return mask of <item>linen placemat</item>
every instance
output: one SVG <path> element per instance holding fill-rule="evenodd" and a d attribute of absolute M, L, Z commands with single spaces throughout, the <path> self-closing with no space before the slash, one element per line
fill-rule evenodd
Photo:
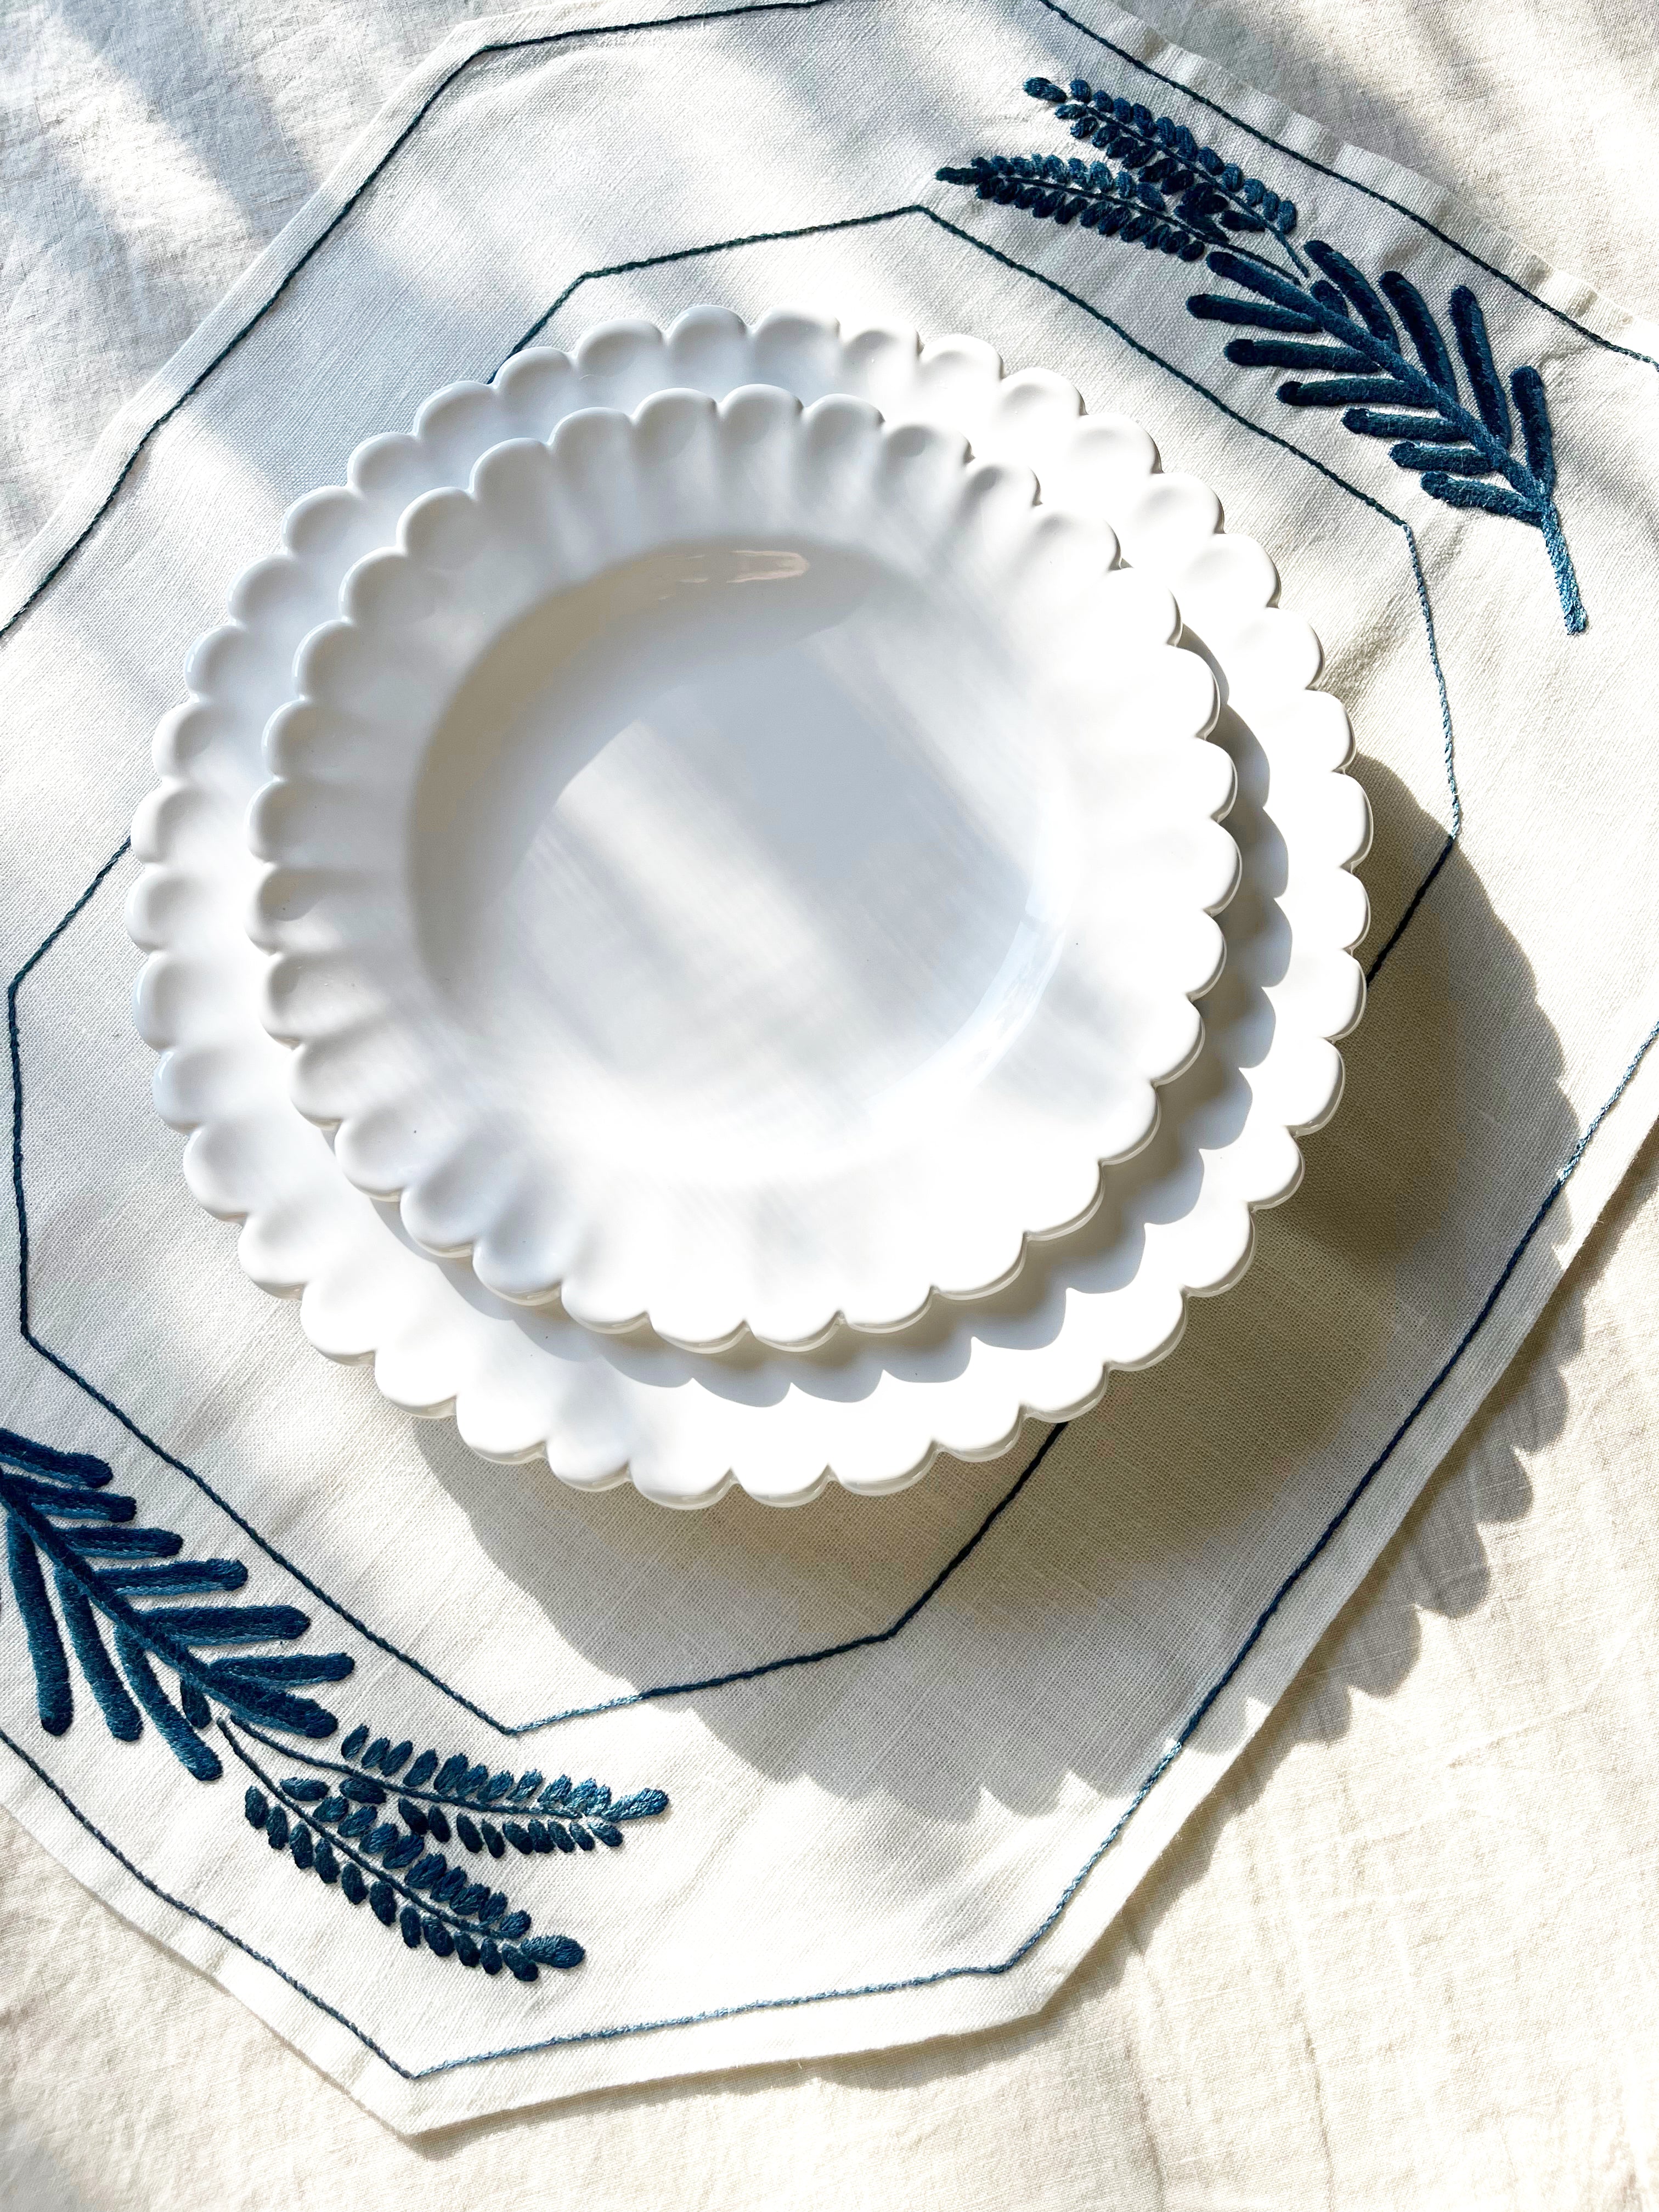
<path fill-rule="evenodd" d="M 1468 222 L 1424 183 L 1348 148 L 1107 12 L 796 3 L 632 23 L 613 9 L 554 9 L 466 28 L 407 85 L 336 177 L 107 436 L 80 488 L 15 570 L 0 663 L 5 696 L 18 1330 L 7 1353 L 9 1526 L 27 1537 L 30 1486 L 102 1471 L 186 1562 L 234 1560 L 294 1656 L 352 1662 L 307 1690 L 339 1723 L 271 1773 L 407 1742 L 401 1770 L 593 1775 L 637 1810 L 625 1847 L 485 1856 L 518 1909 L 580 1940 L 580 1967 L 489 1978 L 400 1936 L 295 1857 L 293 1828 L 244 1818 L 246 1776 L 210 1721 L 216 1779 L 155 1711 L 132 1741 L 112 1735 L 75 1600 L 15 1571 L 0 1620 L 6 1802 L 90 1887 L 227 1984 L 393 2124 L 410 2129 L 630 2078 L 918 2039 L 1038 2007 L 1254 1729 L 1510 1355 L 1653 1118 L 1653 815 L 1645 632 L 1654 600 L 1652 331 Z M 528 337 L 563 343 L 605 315 L 673 313 L 709 298 L 753 316 L 778 301 L 977 335 L 1137 419 L 1271 551 L 1354 720 L 1375 815 L 1371 1007 L 1348 1052 L 1348 1099 L 1239 1289 L 1202 1308 L 1167 1366 L 1115 1383 L 1096 1414 L 990 1467 L 945 1466 L 905 1497 L 768 1516 L 739 1497 L 691 1519 L 471 1460 L 448 1431 L 395 1415 L 363 1374 L 327 1368 L 236 1269 L 231 1236 L 194 1212 L 128 1018 L 123 836 L 186 647 L 276 536 L 283 508 L 447 380 L 490 374 Z M 1339 315 L 1391 351 L 1319 364 Z M 1458 396 L 1428 439 L 1418 375 Z M 570 1792 L 571 1826 L 611 1825 L 597 1793 Z"/>

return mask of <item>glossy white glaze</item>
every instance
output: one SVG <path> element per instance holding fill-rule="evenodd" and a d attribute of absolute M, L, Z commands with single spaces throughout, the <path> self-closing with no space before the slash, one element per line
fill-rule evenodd
<path fill-rule="evenodd" d="M 491 387 L 454 386 L 422 409 L 413 435 L 379 438 L 354 456 L 349 487 L 313 495 L 289 515 L 283 552 L 242 580 L 228 623 L 198 647 L 188 671 L 193 696 L 157 732 L 159 785 L 134 826 L 142 872 L 128 924 L 149 957 L 137 988 L 139 1028 L 158 1051 L 157 1107 L 185 1131 L 188 1185 L 211 1212 L 243 1222 L 239 1254 L 250 1276 L 274 1293 L 299 1296 L 309 1339 L 335 1358 L 373 1358 L 379 1387 L 414 1412 L 453 1415 L 471 1448 L 497 1458 L 545 1455 L 562 1480 L 588 1487 L 628 1480 L 664 1504 L 706 1504 L 734 1480 L 770 1503 L 802 1503 L 831 1478 L 872 1493 L 915 1480 L 939 1449 L 985 1457 L 1007 1446 L 1026 1413 L 1053 1419 L 1086 1409 L 1114 1367 L 1148 1364 L 1177 1341 L 1186 1295 L 1224 1289 L 1249 1262 L 1251 1208 L 1287 1197 L 1301 1174 L 1292 1132 L 1316 1126 L 1340 1099 L 1342 1062 L 1333 1043 L 1360 1015 L 1364 980 L 1346 950 L 1364 932 L 1365 896 L 1348 870 L 1370 842 L 1364 793 L 1341 772 L 1352 743 L 1340 703 L 1314 690 L 1320 647 L 1307 624 L 1277 606 L 1274 568 L 1254 541 L 1222 533 L 1220 502 L 1197 478 L 1161 472 L 1152 439 L 1123 416 L 1085 415 L 1073 389 L 1038 371 L 1008 378 L 983 344 L 890 330 L 848 334 L 812 315 L 773 314 L 751 330 L 722 310 L 698 309 L 665 335 L 638 323 L 594 331 L 570 358 L 542 351 L 514 361 Z M 915 422 L 967 436 L 976 456 L 1036 470 L 1046 507 L 1110 524 L 1134 568 L 1175 593 L 1229 698 L 1216 737 L 1237 763 L 1240 794 L 1228 821 L 1243 856 L 1243 885 L 1222 916 L 1228 966 L 1206 1003 L 1200 1058 L 1168 1088 L 1153 1143 L 1106 1174 L 1104 1200 L 1085 1227 L 1034 1249 L 1012 1285 L 972 1304 L 939 1299 L 903 1334 L 871 1340 L 840 1329 L 811 1353 L 771 1352 L 747 1339 L 729 1355 L 696 1356 L 645 1333 L 615 1337 L 490 1296 L 465 1263 L 432 1261 L 408 1237 L 395 1211 L 358 1193 L 286 1094 L 289 1054 L 259 1024 L 264 963 L 241 927 L 261 872 L 241 842 L 241 816 L 264 777 L 260 732 L 284 697 L 301 640 L 338 612 L 340 586 L 357 561 L 392 544 L 404 510 L 434 488 L 465 486 L 479 456 L 510 436 L 545 436 L 580 406 L 634 407 L 664 386 L 694 386 L 717 398 L 761 378 L 811 401 L 844 390 L 878 404 L 889 422 Z"/>
<path fill-rule="evenodd" d="M 434 1255 L 470 1258 L 486 1289 L 606 1330 L 647 1325 L 687 1346 L 817 1341 L 838 1319 L 874 1331 L 914 1320 L 935 1291 L 972 1297 L 1015 1273 L 1025 1237 L 1053 1236 L 1093 1209 L 1102 1163 L 1132 1155 L 1156 1125 L 1154 1087 L 1191 1061 L 1224 945 L 1211 916 L 1236 887 L 1237 851 L 1214 818 L 1231 803 L 1231 760 L 1202 739 L 1218 708 L 1208 667 L 1172 644 L 1180 621 L 1169 591 L 1123 568 L 1106 526 L 1039 507 L 1031 472 L 972 460 L 961 436 L 913 424 L 890 430 L 869 402 L 749 386 L 724 400 L 669 390 L 629 413 L 591 409 L 483 455 L 465 490 L 435 490 L 410 506 L 394 549 L 360 562 L 295 661 L 298 696 L 265 734 L 273 778 L 252 802 L 249 841 L 272 867 L 257 897 L 253 934 L 272 953 L 265 1025 L 295 1050 L 289 1089 L 360 1189 L 400 1201 L 404 1228 Z"/>

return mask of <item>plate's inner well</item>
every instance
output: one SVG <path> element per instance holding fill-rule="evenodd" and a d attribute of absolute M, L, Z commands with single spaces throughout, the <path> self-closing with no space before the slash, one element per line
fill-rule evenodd
<path fill-rule="evenodd" d="M 1097 1202 L 1101 1164 L 1137 1149 L 1156 1126 L 1156 1088 L 1190 1060 L 1224 943 L 1212 916 L 1237 882 L 1237 851 L 1216 820 L 1232 797 L 1227 756 L 1203 741 L 1218 705 L 1208 667 L 1172 647 L 1180 617 L 1170 592 L 1121 568 L 1104 525 L 1044 509 L 1030 472 L 974 462 L 965 441 L 886 424 L 872 407 L 750 386 L 722 402 L 665 392 L 637 411 L 578 410 L 548 441 L 507 440 L 478 461 L 469 487 L 416 499 L 392 548 L 364 556 L 294 663 L 298 696 L 266 734 L 272 777 L 249 811 L 250 837 L 270 862 L 253 927 L 270 951 L 264 1018 L 294 1052 L 289 1091 L 359 1189 L 399 1201 L 404 1227 L 429 1253 L 467 1257 L 485 1288 L 605 1329 L 650 1323 L 680 1343 L 813 1342 L 842 1315 L 855 1327 L 897 1327 L 940 1290 L 971 1296 L 1008 1278 L 1028 1235 L 1054 1234 Z"/>
<path fill-rule="evenodd" d="M 495 1078 L 617 1153 L 694 1154 L 701 1175 L 735 1180 L 883 1142 L 994 1064 L 1038 1002 L 1058 957 L 1079 864 L 1067 765 L 1032 699 L 1031 671 L 986 603 L 913 581 L 873 554 L 792 538 L 755 545 L 711 538 L 650 551 L 542 599 L 479 654 L 453 694 L 429 743 L 408 820 L 410 902 L 427 975 Z"/>

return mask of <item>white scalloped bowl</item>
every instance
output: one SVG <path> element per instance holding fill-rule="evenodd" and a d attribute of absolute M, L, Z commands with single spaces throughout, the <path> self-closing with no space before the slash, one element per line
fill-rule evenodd
<path fill-rule="evenodd" d="M 409 507 L 394 550 L 362 562 L 296 660 L 297 697 L 265 733 L 271 778 L 249 811 L 249 843 L 270 866 L 250 928 L 270 952 L 265 1026 L 294 1050 L 289 1091 L 359 1189 L 389 1200 L 423 1250 L 470 1261 L 486 1289 L 608 1331 L 640 1324 L 688 1346 L 818 1341 L 841 1316 L 862 1332 L 903 1327 L 935 1293 L 971 1297 L 1015 1273 L 1026 1241 L 1060 1233 L 1094 1208 L 1103 1163 L 1127 1158 L 1152 1135 L 1158 1085 L 1191 1062 L 1224 945 L 1212 915 L 1236 886 L 1231 761 L 1203 738 L 1219 708 L 1209 668 L 1172 646 L 1180 620 L 1168 590 L 1121 568 L 1106 526 L 1040 507 L 1030 472 L 973 462 L 962 437 L 914 426 L 889 430 L 868 402 L 749 386 L 723 400 L 669 390 L 629 413 L 591 409 L 483 455 L 465 490 L 434 491 Z"/>
<path fill-rule="evenodd" d="M 1011 374 L 981 340 L 840 325 L 811 313 L 775 311 L 751 328 L 726 309 L 698 307 L 663 331 L 639 321 L 599 325 L 568 355 L 541 348 L 514 357 L 492 384 L 449 386 L 422 407 L 411 433 L 378 436 L 352 453 L 346 484 L 311 494 L 288 514 L 281 550 L 240 580 L 224 624 L 198 644 L 187 669 L 190 695 L 157 728 L 156 785 L 135 818 L 128 931 L 146 956 L 134 989 L 138 1031 L 156 1051 L 156 1110 L 181 1133 L 186 1188 L 210 1213 L 238 1224 L 240 1266 L 269 1294 L 295 1300 L 306 1338 L 330 1358 L 370 1363 L 378 1389 L 410 1413 L 453 1419 L 466 1445 L 492 1460 L 544 1459 L 562 1482 L 586 1490 L 626 1482 L 664 1506 L 707 1506 L 735 1483 L 765 1504 L 801 1505 L 831 1481 L 872 1497 L 914 1483 L 941 1452 L 985 1459 L 1009 1448 L 1026 1416 L 1053 1421 L 1087 1411 L 1115 1370 L 1146 1366 L 1178 1343 L 1187 1297 L 1224 1291 L 1249 1263 L 1253 1211 L 1288 1199 L 1302 1175 L 1296 1133 L 1317 1127 L 1338 1108 L 1344 1073 L 1335 1042 L 1362 1015 L 1364 981 L 1349 951 L 1367 927 L 1366 894 L 1352 871 L 1370 841 L 1364 789 L 1345 773 L 1353 741 L 1340 702 L 1316 689 L 1322 651 L 1306 620 L 1279 605 L 1275 565 L 1255 540 L 1224 531 L 1220 500 L 1200 478 L 1163 468 L 1152 438 L 1122 414 L 1087 414 L 1074 386 L 1036 368 Z M 1166 1089 L 1152 1144 L 1105 1174 L 1103 1202 L 1085 1226 L 1033 1249 L 1011 1286 L 969 1305 L 937 1300 L 915 1328 L 892 1338 L 836 1334 L 816 1352 L 701 1357 L 650 1337 L 598 1335 L 558 1312 L 495 1299 L 464 1264 L 433 1261 L 410 1242 L 396 1212 L 357 1191 L 287 1093 L 289 1054 L 260 1024 L 264 962 L 242 927 L 260 872 L 242 837 L 242 814 L 264 779 L 263 728 L 291 693 L 294 656 L 308 632 L 334 617 L 353 564 L 392 544 L 409 503 L 439 488 L 463 489 L 483 453 L 511 437 L 544 438 L 583 407 L 634 408 L 663 387 L 697 388 L 717 400 L 755 380 L 784 386 L 805 401 L 848 392 L 877 403 L 887 418 L 965 435 L 976 455 L 1036 471 L 1045 507 L 1109 524 L 1132 566 L 1177 596 L 1188 634 L 1217 669 L 1226 703 L 1213 738 L 1236 761 L 1239 791 L 1227 823 L 1243 855 L 1241 889 L 1220 916 L 1228 961 L 1203 1006 L 1205 1040 L 1195 1064 Z"/>

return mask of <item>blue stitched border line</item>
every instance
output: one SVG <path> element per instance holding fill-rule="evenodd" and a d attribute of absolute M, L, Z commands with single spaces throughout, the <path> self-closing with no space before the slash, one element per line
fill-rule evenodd
<path fill-rule="evenodd" d="M 407 1666 L 485 1724 L 508 1736 L 663 1697 L 841 1655 L 856 1644 L 784 1656 L 694 1685 L 664 1685 L 516 1724 L 503 1723 L 368 1626 L 270 1544 L 198 1474 L 153 1438 L 117 1404 L 32 1331 L 28 1311 L 27 1209 L 22 1183 L 21 1059 L 15 999 L 21 982 L 95 893 L 127 848 L 125 842 L 14 977 L 8 994 L 9 1040 L 14 1080 L 13 1179 L 20 1233 L 20 1329 L 27 1343 L 162 1462 L 185 1475 L 295 1580 L 375 1646 Z M 1406 534 L 1439 697 L 1452 821 L 1449 840 L 1367 972 L 1374 980 L 1449 857 L 1462 823 L 1450 714 L 1425 577 L 1410 524 L 1338 473 L 1237 411 L 1206 387 L 1136 340 L 1104 312 L 1052 279 L 981 240 L 929 208 L 917 204 L 782 232 L 761 233 L 586 272 L 572 282 L 506 356 L 527 345 L 585 283 L 754 244 L 860 227 L 917 213 L 1011 269 L 1029 276 L 1115 331 L 1124 342 L 1207 398 L 1233 420 L 1291 453 L 1400 526 Z M 466 56 L 427 98 L 403 131 L 274 291 L 166 413 L 149 426 L 85 529 L 0 629 L 1 638 L 31 607 L 107 511 L 143 447 L 257 324 L 378 177 L 459 72 L 483 55 L 599 33 L 598 29 L 498 42 Z M 751 0 L 751 4 L 604 28 L 621 33 L 795 7 L 812 9 L 832 0 Z M 1035 1468 L 1031 1463 L 945 1571 L 960 1563 Z M 914 1613 L 908 1611 L 875 1641 L 896 1633 Z"/>
<path fill-rule="evenodd" d="M 362 1620 L 262 1535 L 204 1477 L 151 1437 L 128 1413 L 34 1333 L 29 1310 L 29 1240 L 23 1168 L 23 1099 L 18 995 L 22 983 L 89 902 L 129 848 L 125 840 L 15 975 L 8 991 L 8 1030 L 14 1087 L 12 1157 L 14 1201 L 19 1225 L 19 1326 L 25 1342 L 165 1464 L 185 1476 L 294 1580 L 378 1649 L 410 1669 L 484 1724 L 508 1737 L 670 1697 L 756 1679 L 781 1669 L 836 1657 L 894 1637 L 970 1553 L 1034 1471 L 1045 1444 L 930 1588 L 884 1631 L 688 1682 L 653 1686 L 514 1723 L 504 1723 Z M 1109 329 L 1144 357 L 1171 374 L 1235 422 L 1294 456 L 1398 526 L 1406 537 L 1440 704 L 1443 753 L 1454 828 L 1445 845 L 1367 973 L 1374 980 L 1448 858 L 1462 823 L 1449 698 L 1438 655 L 1432 611 L 1413 534 L 1405 520 L 1334 470 L 1236 410 L 1207 387 L 1133 337 L 1102 309 L 1059 283 L 972 235 L 933 210 L 915 204 L 807 227 L 800 231 L 757 234 L 585 272 L 572 281 L 505 356 L 501 365 L 533 340 L 583 285 L 612 276 L 781 240 L 856 228 L 917 214 L 1000 264 L 1032 279 Z"/>
<path fill-rule="evenodd" d="M 130 1861 L 82 1813 L 68 1795 L 13 1739 L 0 1730 L 0 1737 L 66 1807 L 84 1828 L 152 1893 L 267 1966 L 292 1988 L 345 2027 L 402 2078 L 415 2080 L 467 2065 L 578 2041 L 609 2039 L 761 2010 L 785 2008 L 854 1996 L 894 1993 L 968 1976 L 994 1976 L 1011 1971 L 1054 1926 L 1094 1866 L 1112 1846 L 1264 1634 L 1284 1601 L 1322 1553 L 1480 1331 L 1590 1142 L 1626 1090 L 1659 1034 L 1659 1024 L 1648 1036 L 1569 1155 L 1474 1320 L 1377 1458 L 1357 1484 L 1323 1533 L 1272 1597 L 1236 1656 L 1192 1713 L 1095 1851 L 1079 1869 L 1047 1917 L 1004 1960 L 901 1980 L 782 1998 L 763 1999 L 665 2021 L 630 2024 L 441 2062 L 433 2068 L 406 2069 L 337 2010 L 289 1973 L 191 1905 L 170 1896 Z M 243 339 L 374 182 L 447 88 L 476 59 L 520 47 L 757 13 L 806 11 L 835 0 L 745 0 L 746 3 L 675 17 L 501 42 L 476 50 L 440 82 L 382 157 L 268 298 L 178 399 L 143 432 L 95 514 L 0 629 L 0 637 L 33 605 L 111 506 L 144 446 Z M 418 1662 L 398 1652 L 288 1563 L 198 1474 L 147 1437 L 133 1421 L 31 1333 L 27 1324 L 27 1218 L 21 1180 L 21 1077 L 16 1000 L 22 981 L 97 892 L 127 848 L 118 848 L 13 978 L 8 992 L 9 1036 L 14 1081 L 14 1188 L 25 1263 L 20 1271 L 20 1319 L 26 1341 L 82 1389 L 167 1464 L 183 1473 L 305 1587 L 380 1648 L 409 1664 L 440 1689 L 448 1689 Z M 1139 70 L 1225 118 L 1261 142 L 1395 210 L 1543 310 L 1607 350 L 1659 367 L 1650 356 L 1632 352 L 1580 324 L 1399 203 L 1268 137 L 1208 99 L 1152 70 L 1051 1 L 1038 3 Z M 1443 848 L 1370 970 L 1374 976 L 1413 916 L 1443 868 L 1462 826 L 1449 708 L 1434 635 L 1427 591 L 1410 525 L 1308 454 L 1298 456 L 1405 529 L 1439 687 L 1454 826 Z M 1244 426 L 1282 446 L 1287 442 L 1238 414 L 1173 365 L 1141 346 L 1103 312 L 1040 273 L 983 244 L 926 207 L 890 211 L 811 228 L 808 233 L 756 234 L 752 240 L 726 242 L 732 246 L 890 219 L 899 213 L 923 214 L 993 258 L 1034 278 L 1115 331 L 1136 349 L 1174 374 Z M 887 1639 L 919 1611 L 1010 1504 L 1064 1429 L 1053 1431 L 1014 1485 L 993 1509 L 980 1528 L 890 1630 L 811 1654 L 798 1654 L 686 1687 L 717 1686 Z M 619 264 L 615 270 L 591 272 L 575 281 L 535 328 L 540 328 L 580 284 L 591 277 L 658 264 Z M 453 1690 L 447 1693 L 501 1734 L 518 1734 L 546 1722 L 507 1729 Z M 665 1689 L 646 1691 L 614 1703 L 634 1703 L 676 1692 Z M 720 246 L 659 257 L 661 263 L 724 249 Z"/>

